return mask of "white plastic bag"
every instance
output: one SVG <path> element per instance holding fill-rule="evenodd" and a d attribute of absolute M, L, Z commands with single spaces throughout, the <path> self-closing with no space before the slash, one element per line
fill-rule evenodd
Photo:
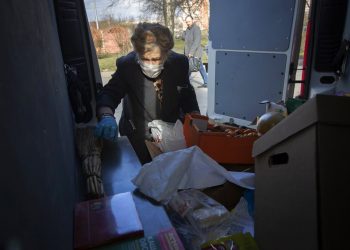
<path fill-rule="evenodd" d="M 253 237 L 254 235 L 254 222 L 253 218 L 249 215 L 248 208 L 248 204 L 247 200 L 243 197 L 241 197 L 239 202 L 233 210 L 232 209 L 231 215 L 229 220 L 229 225 L 230 225 L 228 234 L 232 234 L 241 232 L 244 233 L 249 232 Z"/>
<path fill-rule="evenodd" d="M 219 172 L 216 168 L 222 168 L 221 166 L 217 166 L 216 162 L 200 150 L 201 149 L 196 146 L 185 149 L 161 154 L 154 158 L 152 162 L 144 164 L 139 173 L 132 181 L 140 190 L 144 194 L 158 201 L 166 203 L 178 189 L 183 189 L 194 188 L 198 189 L 215 186 L 223 184 L 226 180 Z"/>
<path fill-rule="evenodd" d="M 148 124 L 148 126 L 151 130 L 152 136 L 154 140 L 162 151 L 162 152 L 166 152 L 175 151 L 181 149 L 186 148 L 185 138 L 183 134 L 183 126 L 180 120 L 177 120 L 175 124 L 169 123 L 159 120 L 154 120 Z"/>
<path fill-rule="evenodd" d="M 140 190 L 144 194 L 158 201 L 166 203 L 178 189 L 190 189 L 188 188 L 200 189 L 220 185 L 224 183 L 227 180 L 240 186 L 245 188 L 254 189 L 254 173 L 228 171 L 203 152 L 199 147 L 194 146 L 192 147 L 172 152 L 170 152 L 161 154 L 154 158 L 152 162 L 144 164 L 139 173 L 132 181 Z"/>

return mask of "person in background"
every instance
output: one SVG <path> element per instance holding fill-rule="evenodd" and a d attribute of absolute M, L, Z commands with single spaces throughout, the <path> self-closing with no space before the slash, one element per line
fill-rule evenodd
<path fill-rule="evenodd" d="M 112 78 L 100 93 L 97 99 L 97 114 L 99 122 L 96 127 L 95 132 L 96 136 L 115 141 L 118 136 L 118 126 L 114 117 L 114 112 L 123 98 L 123 109 L 119 124 L 119 128 L 120 134 L 128 137 L 142 165 L 152 160 L 145 144 L 145 139 L 151 138 L 147 123 L 157 119 L 162 120 L 166 122 L 175 123 L 177 119 L 183 119 L 186 113 L 199 113 L 199 109 L 194 89 L 190 83 L 188 74 L 189 66 L 187 57 L 176 53 L 171 50 L 174 45 L 173 37 L 169 29 L 157 23 L 140 23 L 136 27 L 131 39 L 134 50 L 126 56 L 122 57 L 117 60 L 117 69 Z"/>
<path fill-rule="evenodd" d="M 187 27 L 188 28 L 184 31 L 183 38 L 185 42 L 184 52 L 187 57 L 194 57 L 199 58 L 200 62 L 200 68 L 199 70 L 201 75 L 203 79 L 203 85 L 199 86 L 199 88 L 205 88 L 207 87 L 208 79 L 207 73 L 203 65 L 202 61 L 202 57 L 201 36 L 201 31 L 198 25 L 194 22 L 192 17 L 188 16 L 185 20 Z"/>

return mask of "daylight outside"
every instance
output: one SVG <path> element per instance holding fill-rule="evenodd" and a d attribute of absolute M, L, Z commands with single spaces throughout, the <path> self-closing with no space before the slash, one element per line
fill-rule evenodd
<path fill-rule="evenodd" d="M 201 44 L 204 51 L 207 51 L 208 39 L 209 19 L 210 15 L 209 0 L 105 0 L 84 0 L 91 33 L 98 58 L 99 65 L 104 86 L 107 83 L 113 73 L 116 69 L 116 59 L 129 53 L 132 49 L 130 38 L 136 25 L 141 22 L 145 22 L 160 23 L 168 27 L 172 32 L 174 36 L 175 45 L 173 50 L 178 53 L 184 54 L 184 41 L 182 36 L 187 27 L 185 20 L 190 15 L 200 28 L 202 37 Z M 199 72 L 195 72 L 190 75 L 190 81 L 195 88 L 197 97 L 202 115 L 207 113 L 207 98 L 208 91 L 206 88 L 200 89 L 196 87 L 203 85 L 203 80 Z M 304 22 L 304 26 L 301 44 L 303 45 L 305 40 L 305 34 L 308 14 L 306 14 Z M 202 60 L 206 69 L 208 69 L 208 60 L 207 53 L 204 52 Z M 302 69 L 303 47 L 302 45 L 300 51 L 299 69 Z M 298 95 L 300 91 L 300 84 L 296 84 L 294 96 Z M 301 80 L 301 70 L 297 70 L 296 80 Z M 121 107 L 117 108 L 116 115 L 118 117 L 121 111 Z M 306 9 L 306 13 L 308 13 L 309 9 L 307 4 Z"/>
<path fill-rule="evenodd" d="M 185 1 L 170 1 L 124 0 L 85 0 L 85 5 L 87 14 L 94 43 L 99 60 L 99 65 L 102 72 L 115 70 L 115 62 L 116 58 L 125 55 L 132 50 L 130 40 L 134 27 L 140 22 L 157 22 L 165 25 L 173 32 L 175 41 L 174 52 L 183 53 L 184 49 L 184 42 L 182 39 L 182 33 L 187 27 L 185 21 L 186 16 L 192 16 L 202 31 L 202 45 L 204 49 L 207 44 L 208 38 L 209 4 L 207 0 Z M 165 16 L 163 9 L 162 2 L 169 2 L 172 8 L 168 16 Z M 204 64 L 208 61 L 206 53 L 203 59 Z"/>
<path fill-rule="evenodd" d="M 137 24 L 141 22 L 161 23 L 169 28 L 173 32 L 175 44 L 173 50 L 178 53 L 184 54 L 184 46 L 183 33 L 187 26 L 185 21 L 186 17 L 191 16 L 196 24 L 200 27 L 202 37 L 201 44 L 204 52 L 202 59 L 203 64 L 207 69 L 208 63 L 207 53 L 205 53 L 208 42 L 209 14 L 209 0 L 195 0 L 191 1 L 187 0 L 110 0 L 84 0 L 86 11 L 93 40 L 97 55 L 103 83 L 103 85 L 107 84 L 112 75 L 116 69 L 116 59 L 127 54 L 133 50 L 130 38 Z M 203 79 L 199 72 L 193 72 L 190 77 L 191 84 L 195 87 L 199 107 L 202 114 L 207 114 L 207 88 L 196 88 L 203 84 Z M 121 113 L 122 105 L 119 105 L 115 113 L 117 120 Z"/>

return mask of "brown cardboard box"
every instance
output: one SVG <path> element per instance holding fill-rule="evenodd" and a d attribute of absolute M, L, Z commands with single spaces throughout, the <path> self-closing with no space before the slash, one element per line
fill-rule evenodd
<path fill-rule="evenodd" d="M 253 149 L 253 155 L 255 159 L 256 185 L 255 196 L 255 236 L 260 249 L 294 249 L 341 249 L 348 244 L 347 239 L 349 230 L 350 214 L 349 198 L 350 194 L 348 183 L 350 176 L 350 98 L 333 96 L 319 95 L 311 99 L 255 142 Z"/>

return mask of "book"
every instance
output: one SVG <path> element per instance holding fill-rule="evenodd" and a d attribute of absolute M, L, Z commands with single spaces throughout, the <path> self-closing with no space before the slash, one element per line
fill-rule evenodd
<path fill-rule="evenodd" d="M 143 237 L 144 235 L 143 227 L 140 221 L 132 195 L 130 192 L 126 192 L 103 198 L 81 202 L 77 204 L 75 208 L 74 243 L 74 249 L 87 249 L 123 239 L 130 238 Z"/>
<path fill-rule="evenodd" d="M 144 237 L 139 239 L 129 240 L 119 243 L 112 244 L 96 248 L 93 250 L 185 250 L 185 249 L 175 229 L 170 227 L 169 229 L 161 231 L 156 235 L 152 236 Z"/>

